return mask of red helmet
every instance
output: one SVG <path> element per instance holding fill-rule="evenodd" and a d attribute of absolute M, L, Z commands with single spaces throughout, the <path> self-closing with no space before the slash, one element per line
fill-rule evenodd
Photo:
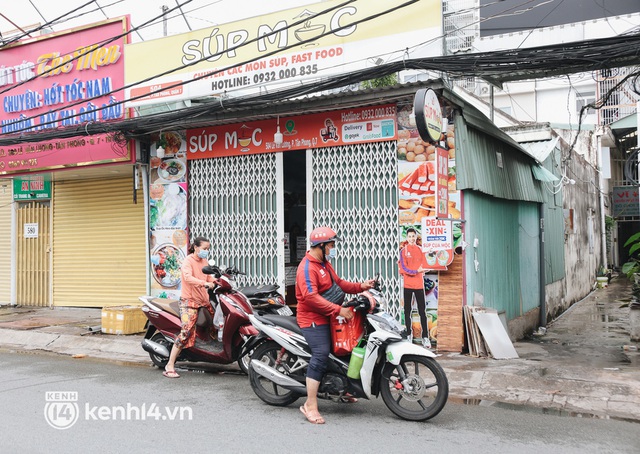
<path fill-rule="evenodd" d="M 310 235 L 309 239 L 311 247 L 317 246 L 323 244 L 340 240 L 335 231 L 328 227 L 318 227 L 313 230 Z"/>

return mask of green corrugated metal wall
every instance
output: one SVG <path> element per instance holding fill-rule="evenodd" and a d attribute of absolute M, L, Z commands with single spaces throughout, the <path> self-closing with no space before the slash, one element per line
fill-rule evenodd
<path fill-rule="evenodd" d="M 520 150 L 503 141 L 491 137 L 467 123 L 462 115 L 455 115 L 456 164 L 457 186 L 460 190 L 472 189 L 502 199 L 536 202 L 543 202 L 541 183 L 533 178 L 531 168 L 534 161 Z M 503 167 L 498 167 L 497 152 L 501 152 Z"/>
<path fill-rule="evenodd" d="M 540 299 L 539 280 L 539 242 L 538 205 L 534 203 L 513 201 L 491 197 L 476 191 L 465 191 L 466 240 L 470 245 L 466 251 L 467 301 L 472 306 L 475 292 L 484 296 L 484 306 L 494 308 L 500 312 L 505 311 L 508 320 L 514 319 L 539 306 Z M 473 247 L 475 237 L 478 239 L 478 248 Z M 478 261 L 478 272 L 475 271 L 474 259 Z"/>
<path fill-rule="evenodd" d="M 544 236 L 545 246 L 544 250 L 545 260 L 545 284 L 549 284 L 557 281 L 565 277 L 564 252 L 564 224 L 563 201 L 563 191 L 557 191 L 554 185 L 550 183 L 543 183 L 544 209 Z M 561 151 L 557 146 L 543 164 L 545 168 L 561 178 L 561 174 L 559 170 L 560 155 Z"/>

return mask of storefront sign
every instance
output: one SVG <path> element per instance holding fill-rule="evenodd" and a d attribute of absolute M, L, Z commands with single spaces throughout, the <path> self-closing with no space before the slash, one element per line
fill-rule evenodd
<path fill-rule="evenodd" d="M 614 187 L 612 196 L 613 208 L 613 217 L 624 216 L 640 216 L 640 209 L 639 186 L 621 186 L 619 187 Z"/>
<path fill-rule="evenodd" d="M 0 147 L 0 176 L 7 175 L 14 175 L 55 170 L 72 167 L 80 167 L 101 164 L 132 162 L 133 156 L 131 143 L 118 141 L 110 134 L 100 134 L 98 135 L 76 137 L 54 141 L 40 142 L 27 142 L 20 144 Z"/>
<path fill-rule="evenodd" d="M 293 117 L 279 118 L 284 140 L 280 145 L 272 141 L 278 125 L 276 119 L 187 130 L 187 143 L 188 159 L 197 159 L 284 151 L 390 140 L 396 139 L 396 107 L 392 104 Z"/>
<path fill-rule="evenodd" d="M 42 175 L 34 175 L 21 178 L 13 178 L 13 199 L 17 201 L 23 201 L 43 199 L 51 199 L 51 182 L 48 176 Z"/>
<path fill-rule="evenodd" d="M 432 89 L 422 89 L 417 91 L 414 100 L 414 104 L 416 123 L 417 128 L 421 138 L 426 141 L 433 141 L 437 142 L 440 140 L 442 131 L 442 110 L 437 96 Z"/>
<path fill-rule="evenodd" d="M 2 49 L 2 62 L 0 68 L 0 131 L 3 135 L 31 133 L 125 118 L 125 106 L 115 104 L 124 99 L 124 92 L 111 93 L 124 85 L 124 47 L 127 37 L 110 40 L 128 30 L 128 18 L 119 18 L 57 34 L 30 39 L 19 44 Z M 5 148 L 0 154 L 0 174 L 27 171 L 68 164 L 66 157 L 70 139 L 29 145 L 25 143 L 18 146 Z M 43 166 L 42 161 L 46 154 L 48 163 Z M 111 144 L 104 143 L 104 148 L 109 148 Z"/>
<path fill-rule="evenodd" d="M 448 265 L 453 261 L 453 246 L 452 221 L 447 221 L 430 217 L 426 217 L 422 219 L 422 251 L 426 254 L 427 268 L 433 270 L 446 270 Z"/>
<path fill-rule="evenodd" d="M 426 0 L 415 2 L 392 0 L 369 2 L 345 2 L 341 0 L 331 0 L 303 6 L 155 40 L 128 45 L 126 55 L 126 84 L 140 84 L 127 90 L 128 106 L 134 106 L 216 95 L 236 96 L 262 92 L 266 87 L 298 84 L 303 80 L 324 77 L 370 67 L 382 56 L 386 62 L 401 61 L 409 51 L 411 58 L 441 55 L 442 13 L 440 0 Z"/>
<path fill-rule="evenodd" d="M 448 164 L 449 160 L 449 154 L 448 150 L 438 147 L 436 153 L 436 218 L 448 218 L 448 186 L 449 168 Z"/>

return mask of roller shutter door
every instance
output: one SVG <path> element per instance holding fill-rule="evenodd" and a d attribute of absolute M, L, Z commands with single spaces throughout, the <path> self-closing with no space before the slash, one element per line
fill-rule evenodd
<path fill-rule="evenodd" d="M 133 190 L 131 177 L 126 179 L 69 181 L 56 183 L 54 187 L 53 206 L 53 306 L 103 307 L 139 303 L 137 297 L 146 293 L 146 252 L 145 238 L 146 230 L 142 189 L 137 190 L 137 204 L 133 202 Z"/>
<path fill-rule="evenodd" d="M 0 180 L 0 230 L 3 234 L 0 237 L 0 304 L 7 304 L 11 303 L 11 273 L 12 257 L 11 244 L 13 236 L 11 224 L 12 202 L 12 180 L 8 179 Z"/>

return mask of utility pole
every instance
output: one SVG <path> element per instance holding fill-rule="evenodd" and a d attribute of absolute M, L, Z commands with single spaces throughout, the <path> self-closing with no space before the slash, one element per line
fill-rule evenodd
<path fill-rule="evenodd" d="M 163 19 L 163 36 L 167 37 L 167 18 L 166 14 L 169 9 L 168 6 L 164 5 L 162 5 Z"/>

